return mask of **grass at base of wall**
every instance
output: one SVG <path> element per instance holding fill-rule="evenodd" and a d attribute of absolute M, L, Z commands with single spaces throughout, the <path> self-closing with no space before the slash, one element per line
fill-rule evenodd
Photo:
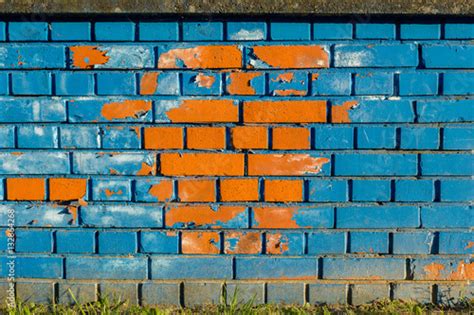
<path fill-rule="evenodd" d="M 332 314 L 372 314 L 376 313 L 391 314 L 425 314 L 429 313 L 444 314 L 474 314 L 474 300 L 464 299 L 455 304 L 448 305 L 421 304 L 414 302 L 396 300 L 392 301 L 388 300 L 382 300 L 369 304 L 356 306 L 344 305 L 320 305 L 316 306 L 307 304 L 302 306 L 290 305 L 273 305 L 269 304 L 253 306 L 251 302 L 247 303 L 237 303 L 235 299 L 229 304 L 210 305 L 206 306 L 191 308 L 170 307 L 162 306 L 130 306 L 126 302 L 116 301 L 112 301 L 108 299 L 101 299 L 96 302 L 67 306 L 54 304 L 52 305 L 46 305 L 18 302 L 15 308 L 9 309 L 4 306 L 0 307 L 0 314 L 19 315 L 42 314 L 66 314 L 70 315 L 101 314 L 175 314 L 222 314 L 226 315 L 235 314 L 319 314 L 327 315 Z"/>

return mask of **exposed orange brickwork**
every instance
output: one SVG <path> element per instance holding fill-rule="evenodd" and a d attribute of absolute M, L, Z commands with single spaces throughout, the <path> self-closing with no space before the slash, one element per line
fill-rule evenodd
<path fill-rule="evenodd" d="M 224 122 L 238 122 L 239 118 L 239 109 L 237 104 L 231 100 L 184 100 L 180 102 L 178 107 L 168 110 L 166 114 L 172 123 L 201 123 Z"/>
<path fill-rule="evenodd" d="M 256 57 L 271 67 L 284 69 L 287 68 L 329 68 L 329 54 L 322 46 L 314 45 L 273 45 L 271 46 L 253 46 L 252 50 Z"/>
<path fill-rule="evenodd" d="M 243 107 L 243 112 L 244 122 L 249 123 L 315 123 L 326 122 L 326 115 L 327 111 L 326 106 L 326 101 L 245 101 Z"/>
<path fill-rule="evenodd" d="M 186 129 L 187 135 L 187 147 L 190 149 L 224 149 L 226 145 L 226 131 L 225 127 L 189 127 Z"/>
<path fill-rule="evenodd" d="M 274 202 L 297 202 L 303 200 L 303 180 L 265 180 L 264 185 L 264 195 L 265 201 Z"/>
<path fill-rule="evenodd" d="M 235 176 L 240 176 L 244 175 L 244 154 L 210 153 L 163 153 L 160 158 L 161 164 L 161 171 L 163 175 L 173 176 L 200 175 Z"/>
<path fill-rule="evenodd" d="M 69 48 L 71 50 L 72 62 L 73 66 L 78 68 L 85 69 L 93 69 L 97 65 L 101 65 L 105 64 L 109 61 L 109 57 L 106 55 L 107 51 L 102 50 L 97 46 L 73 46 Z"/>
<path fill-rule="evenodd" d="M 220 254 L 220 237 L 218 232 L 212 232 L 190 231 L 186 231 L 182 233 L 182 254 Z"/>
<path fill-rule="evenodd" d="M 273 149 L 287 150 L 292 149 L 310 149 L 311 145 L 310 140 L 310 130 L 307 128 L 281 127 L 275 127 L 272 132 L 273 140 Z"/>
<path fill-rule="evenodd" d="M 6 178 L 6 200 L 17 200 L 19 201 L 24 200 L 38 200 L 36 201 L 45 200 L 46 195 L 45 179 L 41 178 Z"/>
<path fill-rule="evenodd" d="M 268 132 L 266 127 L 250 126 L 238 126 L 231 129 L 232 143 L 235 149 L 266 149 L 268 146 Z"/>
<path fill-rule="evenodd" d="M 242 53 L 238 46 L 211 45 L 209 46 L 198 46 L 190 48 L 176 48 L 160 54 L 158 62 L 158 68 L 170 69 L 179 68 L 178 64 L 182 63 L 184 68 L 202 68 L 206 69 L 233 68 L 242 68 Z"/>
<path fill-rule="evenodd" d="M 145 149 L 183 149 L 183 128 L 179 127 L 149 127 L 144 129 L 144 145 Z"/>
<path fill-rule="evenodd" d="M 167 227 L 180 226 L 192 226 L 211 225 L 215 228 L 219 228 L 223 225 L 234 219 L 246 211 L 246 207 L 242 206 L 220 206 L 212 207 L 208 205 L 196 205 L 192 206 L 184 205 L 176 205 L 174 206 L 170 206 L 165 215 L 165 219 Z"/>
<path fill-rule="evenodd" d="M 181 202 L 211 202 L 215 201 L 216 197 L 216 184 L 215 180 L 201 179 L 184 179 L 178 181 L 178 196 Z"/>
<path fill-rule="evenodd" d="M 262 242 L 261 236 L 259 232 L 226 232 L 225 234 L 224 253 L 229 254 L 257 254 L 261 253 Z"/>
<path fill-rule="evenodd" d="M 130 118 L 136 118 L 141 115 L 145 114 L 151 110 L 152 105 L 151 101 L 137 100 L 127 100 L 123 101 L 117 102 L 112 102 L 104 104 L 101 111 L 101 115 L 107 120 L 121 119 Z"/>
<path fill-rule="evenodd" d="M 64 201 L 73 200 L 79 200 L 85 198 L 87 190 L 87 179 L 58 178 L 49 178 L 49 195 L 50 200 L 60 200 Z"/>
<path fill-rule="evenodd" d="M 259 201 L 259 182 L 257 178 L 239 178 L 233 179 L 227 178 L 225 179 L 221 179 L 220 184 L 220 192 L 222 201 Z"/>
<path fill-rule="evenodd" d="M 255 95 L 256 91 L 251 84 L 251 80 L 264 74 L 261 72 L 231 72 L 228 74 L 229 82 L 226 87 L 228 93 L 232 95 Z"/>
<path fill-rule="evenodd" d="M 248 175 L 275 175 L 288 176 L 295 175 L 316 174 L 320 172 L 325 163 L 329 163 L 330 159 L 323 157 L 313 157 L 308 154 L 248 154 Z"/>
<path fill-rule="evenodd" d="M 281 233 L 266 233 L 266 253 L 272 255 L 281 255 L 288 251 L 289 250 L 288 241 L 289 243 L 288 237 L 284 235 Z"/>
<path fill-rule="evenodd" d="M 282 229 L 301 228 L 296 221 L 295 216 L 298 208 L 290 207 L 253 207 L 254 218 L 256 223 L 256 228 L 269 229 Z"/>

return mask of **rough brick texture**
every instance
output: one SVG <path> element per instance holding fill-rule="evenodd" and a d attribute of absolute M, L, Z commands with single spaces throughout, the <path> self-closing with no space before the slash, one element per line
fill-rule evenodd
<path fill-rule="evenodd" d="M 474 198 L 474 160 L 470 151 L 474 148 L 474 71 L 473 23 L 390 21 L 356 23 L 339 20 L 274 19 L 248 22 L 243 20 L 189 21 L 117 20 L 20 22 L 0 22 L 0 251 L 0 286 L 4 287 L 8 273 L 7 241 L 9 212 L 14 211 L 16 228 L 16 291 L 19 298 L 70 303 L 69 288 L 80 301 L 96 300 L 99 293 L 120 293 L 133 303 L 194 305 L 218 301 L 224 288 L 230 297 L 237 289 L 240 299 L 258 302 L 313 303 L 364 303 L 379 298 L 413 298 L 423 302 L 444 302 L 473 296 L 474 212 L 470 203 Z"/>

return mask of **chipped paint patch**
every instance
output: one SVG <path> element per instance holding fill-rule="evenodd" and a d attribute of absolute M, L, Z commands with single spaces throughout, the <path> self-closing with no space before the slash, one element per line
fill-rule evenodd
<path fill-rule="evenodd" d="M 290 229 L 293 228 L 302 228 L 297 223 L 295 218 L 298 208 L 292 207 L 262 207 L 258 208 L 253 208 L 254 218 L 256 223 L 255 227 L 264 229 L 267 228 L 273 229 L 274 228 Z"/>
<path fill-rule="evenodd" d="M 288 251 L 289 249 L 289 240 L 287 236 L 280 233 L 272 233 L 274 234 L 267 233 L 266 238 L 266 253 L 272 255 L 281 255 Z"/>
<path fill-rule="evenodd" d="M 173 197 L 173 182 L 170 180 L 164 180 L 159 183 L 153 185 L 149 188 L 148 193 L 149 194 L 157 198 L 158 201 L 166 201 L 164 202 L 171 200 Z"/>
<path fill-rule="evenodd" d="M 246 211 L 246 207 L 230 206 L 220 206 L 216 209 L 214 209 L 210 206 L 174 206 L 169 208 L 169 209 L 165 215 L 166 221 L 166 225 L 169 227 L 198 227 L 211 226 L 214 228 L 220 228 L 227 223 L 228 223 Z"/>
<path fill-rule="evenodd" d="M 154 95 L 158 87 L 158 78 L 160 74 L 159 72 L 147 72 L 141 77 L 140 84 L 140 94 L 143 95 Z"/>
<path fill-rule="evenodd" d="M 137 118 L 147 114 L 151 109 L 152 105 L 152 101 L 136 100 L 123 100 L 125 101 L 107 103 L 102 106 L 101 113 L 102 117 L 110 121 L 117 119 L 117 120 L 129 118 Z"/>
<path fill-rule="evenodd" d="M 207 75 L 203 73 L 200 73 L 196 75 L 194 81 L 197 85 L 198 87 L 207 88 L 211 88 L 215 82 L 215 77 L 211 75 Z"/>
<path fill-rule="evenodd" d="M 322 46 L 316 45 L 291 45 L 287 46 L 283 45 L 277 45 L 273 46 L 252 46 L 252 53 L 256 59 L 271 67 L 276 68 L 329 68 L 329 58 L 328 53 Z M 251 66 L 257 65 L 252 63 L 255 59 L 250 61 Z"/>
<path fill-rule="evenodd" d="M 98 46 L 71 46 L 70 49 L 72 53 L 72 63 L 74 67 L 82 69 L 93 69 L 97 65 L 104 65 L 109 61 L 109 57 L 106 55 L 107 51 L 100 50 Z"/>
<path fill-rule="evenodd" d="M 320 157 L 313 157 L 308 154 L 254 154 L 248 156 L 249 162 L 248 171 L 249 175 L 295 175 L 318 174 L 324 165 L 330 162 L 330 158 Z"/>
<path fill-rule="evenodd" d="M 141 167 L 136 174 L 136 175 L 141 176 L 151 175 L 155 175 L 156 165 L 156 163 L 149 165 L 148 163 L 142 162 Z"/>
<path fill-rule="evenodd" d="M 234 95 L 255 95 L 257 90 L 251 85 L 251 81 L 256 78 L 263 74 L 260 72 L 230 72 L 228 75 L 229 81 L 227 85 L 227 90 L 229 94 Z"/>
<path fill-rule="evenodd" d="M 216 45 L 214 46 L 199 46 L 191 48 L 180 48 L 172 49 L 160 55 L 158 62 L 158 68 L 163 68 L 167 69 L 174 68 L 203 68 L 208 69 L 231 68 L 240 68 L 242 65 L 242 53 L 238 46 L 232 46 Z"/>
<path fill-rule="evenodd" d="M 331 109 L 332 121 L 332 122 L 337 123 L 347 123 L 351 122 L 349 112 L 354 109 L 359 105 L 358 101 L 347 101 L 340 105 L 333 105 Z"/>
<path fill-rule="evenodd" d="M 261 236 L 259 232 L 229 232 L 225 234 L 225 246 L 224 244 L 226 254 L 259 254 L 261 251 Z"/>

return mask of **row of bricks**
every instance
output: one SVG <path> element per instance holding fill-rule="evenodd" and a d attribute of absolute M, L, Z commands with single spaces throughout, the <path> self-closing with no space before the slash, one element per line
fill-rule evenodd
<path fill-rule="evenodd" d="M 394 204 L 364 205 L 327 206 L 304 205 L 282 206 L 262 205 L 254 206 L 250 209 L 245 206 L 227 205 L 190 205 L 178 204 L 170 205 L 165 208 L 161 205 L 139 204 L 124 204 L 112 205 L 108 204 L 80 206 L 75 205 L 63 206 L 55 204 L 4 203 L 0 205 L 0 222 L 5 227 L 11 215 L 15 216 L 15 227 L 69 227 L 74 226 L 108 228 L 153 228 L 184 229 L 345 229 L 377 229 L 422 228 L 436 229 L 459 228 L 472 228 L 474 224 L 474 213 L 471 206 L 459 204 L 435 204 L 419 206 Z"/>
<path fill-rule="evenodd" d="M 73 100 L 55 99 L 36 99 L 17 98 L 2 100 L 0 111 L 0 123 L 25 122 L 61 122 L 84 123 L 110 122 L 203 123 L 233 123 L 242 122 L 246 124 L 305 123 L 399 123 L 466 122 L 474 121 L 474 114 L 472 110 L 474 100 L 470 99 L 457 100 L 453 99 L 418 100 L 380 99 L 359 99 L 332 101 L 320 100 L 253 100 L 239 101 L 228 99 L 177 99 L 167 100 L 115 99 L 79 99 Z"/>
<path fill-rule="evenodd" d="M 146 257 L 126 257 L 71 256 L 65 257 L 35 255 L 37 256 L 15 256 L 15 278 L 84 279 L 118 279 L 122 280 L 169 279 L 177 280 L 182 279 L 188 280 L 195 279 L 212 279 L 263 280 L 267 279 L 282 280 L 302 280 L 331 279 L 349 280 L 353 279 L 400 280 L 410 279 L 419 280 L 474 280 L 472 270 L 474 263 L 464 258 L 446 258 L 434 256 L 427 258 L 408 259 L 395 257 L 379 258 L 329 258 L 301 257 L 295 258 L 262 256 L 258 257 L 226 256 L 213 256 L 209 257 L 193 256 L 169 255 Z M 0 276 L 4 277 L 8 276 L 7 257 L 3 256 L 0 261 L 2 267 Z"/>
<path fill-rule="evenodd" d="M 143 231 L 139 232 L 125 231 L 97 231 L 89 230 L 61 230 L 52 232 L 47 230 L 15 230 L 14 252 L 19 253 L 98 254 L 111 254 L 130 255 L 138 253 L 171 254 L 247 254 L 256 255 L 260 254 L 301 256 L 306 254 L 311 255 L 342 254 L 350 253 L 365 254 L 474 254 L 474 234 L 470 232 L 397 232 L 393 233 L 385 232 L 360 232 L 356 231 L 344 232 L 313 232 L 309 233 L 293 232 L 270 232 L 262 233 L 254 231 L 227 231 L 223 232 L 211 231 Z M 1 251 L 11 250 L 5 236 L 10 232 L 0 230 Z"/>
<path fill-rule="evenodd" d="M 431 303 L 449 305 L 474 297 L 474 288 L 472 284 L 448 284 L 440 282 L 439 284 L 414 282 L 380 283 L 332 283 L 328 282 L 312 283 L 295 282 L 289 283 L 275 283 L 226 281 L 225 283 L 215 282 L 156 282 L 134 283 L 113 283 L 105 281 L 98 283 L 68 281 L 58 283 L 50 282 L 24 281 L 15 282 L 15 291 L 17 299 L 25 303 L 39 303 L 46 304 L 52 301 L 61 304 L 88 303 L 105 297 L 112 301 L 119 298 L 132 305 L 138 304 L 145 305 L 173 305 L 187 307 L 224 303 L 231 304 L 235 296 L 240 303 L 262 304 L 266 303 L 299 305 L 308 303 L 313 304 L 327 304 L 336 305 L 351 304 L 356 305 L 368 303 L 372 303 L 377 300 L 388 299 L 415 300 L 420 303 L 427 304 Z M 3 292 L 7 292 L 7 283 L 0 283 L 0 288 L 4 288 Z"/>
<path fill-rule="evenodd" d="M 449 154 L 443 153 L 410 154 L 390 153 L 386 154 L 364 153 L 283 153 L 196 153 L 184 152 L 155 154 L 147 152 L 114 153 L 100 152 L 68 152 L 27 151 L 23 152 L 0 152 L 0 174 L 27 175 L 43 174 L 116 175 L 134 175 L 143 176 L 160 174 L 166 176 L 302 176 L 331 176 L 453 176 L 474 175 L 473 156 L 466 153 Z"/>
<path fill-rule="evenodd" d="M 295 72 L 235 72 L 224 73 L 212 72 L 140 72 L 101 72 L 97 73 L 77 72 L 62 72 L 52 73 L 44 71 L 25 72 L 20 71 L 9 74 L 0 72 L 0 95 L 95 95 L 201 95 L 216 96 L 225 94 L 230 95 L 258 95 L 285 96 L 328 95 L 398 95 L 402 96 L 423 95 L 474 95 L 474 72 L 446 72 L 442 73 L 421 71 L 396 73 L 384 72 L 353 73 L 349 72 L 319 72 L 311 73 L 299 71 Z"/>
<path fill-rule="evenodd" d="M 108 201 L 163 202 L 236 202 L 241 201 L 256 202 L 260 201 L 271 202 L 346 202 L 350 201 L 359 202 L 369 201 L 374 202 L 430 202 L 434 201 L 451 202 L 469 201 L 474 199 L 474 181 L 467 179 L 443 179 L 434 181 L 426 179 L 412 180 L 353 180 L 313 179 L 309 180 L 293 179 L 224 178 L 220 179 L 180 179 L 175 181 L 168 179 L 138 180 L 122 179 L 92 179 L 87 189 L 88 179 L 73 178 L 51 178 L 47 181 L 42 178 L 7 178 L 5 188 L 5 199 L 20 201 L 31 200 L 38 201 L 45 200 L 58 201 L 81 200 Z M 3 196 L 2 181 L 0 181 L 0 201 Z"/>
<path fill-rule="evenodd" d="M 469 150 L 474 148 L 474 127 L 467 125 L 457 125 L 440 128 L 429 126 L 380 126 L 376 125 L 340 126 L 321 125 L 313 127 L 281 126 L 217 126 L 213 127 L 177 126 L 142 127 L 128 125 L 124 126 L 64 125 L 59 126 L 47 125 L 2 125 L 0 129 L 0 148 L 41 149 L 53 148 L 74 149 L 117 149 L 122 150 L 133 149 L 166 150 L 184 149 L 199 150 L 246 150 L 250 149 L 295 150 L 380 149 L 417 150 Z"/>
<path fill-rule="evenodd" d="M 269 23 L 263 22 L 235 22 L 231 21 L 219 22 L 198 21 L 194 22 L 162 21 L 163 22 L 141 21 L 139 23 L 120 21 L 109 22 L 99 21 L 93 23 L 82 21 L 76 22 L 8 22 L 8 32 L 5 31 L 6 23 L 0 21 L 0 40 L 19 41 L 88 41 L 92 40 L 99 41 L 217 41 L 228 40 L 232 41 L 261 40 L 311 40 L 332 39 L 336 40 L 353 39 L 431 39 L 474 39 L 474 24 L 468 23 L 448 23 L 444 24 L 428 23 L 403 23 L 399 24 L 391 23 L 318 23 L 273 21 Z M 401 28 L 397 36 L 397 27 Z"/>
<path fill-rule="evenodd" d="M 55 44 L 3 44 L 1 48 L 3 53 L 0 57 L 0 69 L 61 69 L 65 68 L 80 69 L 240 69 L 305 69 L 334 68 L 378 68 L 419 67 L 437 69 L 474 69 L 472 57 L 474 48 L 469 44 L 442 42 L 435 44 L 401 43 L 396 42 L 382 43 L 373 43 L 359 43 L 326 45 L 304 44 L 265 44 L 251 45 L 212 44 L 202 45 L 179 43 L 156 46 L 149 44 L 138 45 L 134 44 L 102 44 L 95 46 Z"/>

